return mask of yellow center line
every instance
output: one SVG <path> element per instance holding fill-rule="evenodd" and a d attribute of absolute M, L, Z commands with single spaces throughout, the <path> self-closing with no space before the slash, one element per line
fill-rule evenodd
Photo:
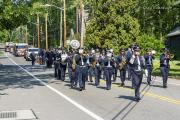
<path fill-rule="evenodd" d="M 154 93 L 142 91 L 141 93 L 142 95 L 146 95 L 146 96 L 150 97 L 164 101 L 166 101 L 166 102 L 175 104 L 180 105 L 180 100 L 175 100 L 177 99 L 170 98 L 156 94 Z M 129 91 L 134 92 L 134 90 L 130 88 L 120 87 L 118 87 L 120 86 L 116 84 L 112 84 L 113 89 L 114 87 L 118 88 L 116 87 Z M 105 80 L 101 80 L 101 83 L 105 83 Z"/>

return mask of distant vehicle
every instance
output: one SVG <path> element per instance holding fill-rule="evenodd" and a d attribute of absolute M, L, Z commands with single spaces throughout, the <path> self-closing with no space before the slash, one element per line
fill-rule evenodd
<path fill-rule="evenodd" d="M 16 56 L 24 56 L 24 53 L 28 46 L 28 44 L 24 43 L 18 43 L 14 45 L 14 51 L 13 52 L 15 53 L 12 53 Z"/>
<path fill-rule="evenodd" d="M 31 60 L 30 55 L 33 51 L 37 57 L 39 50 L 39 48 L 28 48 L 25 52 L 24 57 L 26 60 L 27 61 Z"/>
<path fill-rule="evenodd" d="M 10 51 L 12 47 L 13 45 L 14 47 L 14 43 L 12 42 L 6 42 L 5 45 L 5 52 L 10 52 Z"/>
<path fill-rule="evenodd" d="M 12 53 L 13 53 L 14 49 L 14 43 L 10 44 L 9 45 L 9 52 Z"/>

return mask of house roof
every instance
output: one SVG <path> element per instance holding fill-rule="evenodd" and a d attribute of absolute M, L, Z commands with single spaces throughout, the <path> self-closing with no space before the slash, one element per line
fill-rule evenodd
<path fill-rule="evenodd" d="M 167 37 L 170 37 L 180 35 L 180 26 L 177 27 L 168 34 Z"/>

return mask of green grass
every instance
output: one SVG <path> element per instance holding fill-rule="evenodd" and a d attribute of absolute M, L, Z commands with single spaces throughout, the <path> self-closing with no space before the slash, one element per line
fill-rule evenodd
<path fill-rule="evenodd" d="M 169 77 L 171 78 L 180 79 L 180 60 L 174 60 L 176 61 L 172 60 L 174 61 L 170 61 L 170 66 Z M 159 65 L 160 67 L 159 62 L 159 60 L 157 59 L 155 60 L 154 61 L 154 67 L 153 74 L 159 76 L 161 76 L 160 70 Z"/>
<path fill-rule="evenodd" d="M 0 50 L 0 56 L 4 55 L 3 54 L 2 50 L 1 52 Z"/>

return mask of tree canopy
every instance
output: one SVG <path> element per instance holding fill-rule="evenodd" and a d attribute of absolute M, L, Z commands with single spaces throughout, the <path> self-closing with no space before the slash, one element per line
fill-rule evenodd
<path fill-rule="evenodd" d="M 114 0 L 83 0 L 85 8 L 89 13 L 88 20 L 86 24 L 86 30 L 85 45 L 89 48 L 93 47 L 104 48 L 113 48 L 117 52 L 119 48 L 127 47 L 134 42 L 138 43 L 141 47 L 145 47 L 149 41 L 153 41 L 155 43 L 147 47 L 153 47 L 157 40 L 160 45 L 157 49 L 158 49 L 162 46 L 167 34 L 179 23 L 179 17 L 178 9 L 174 6 L 175 0 Z M 43 8 L 39 5 L 49 4 L 54 5 L 59 7 L 63 7 L 63 0 L 5 0 L 0 2 L 0 36 L 1 40 L 8 41 L 12 38 L 12 40 L 18 38 L 14 36 L 23 36 L 24 30 L 22 26 L 20 30 L 19 27 L 27 24 L 28 28 L 29 42 L 32 43 L 34 38 L 37 43 L 37 38 L 36 17 L 38 12 L 40 15 L 40 26 L 42 29 L 42 36 L 44 36 L 45 29 L 44 20 L 44 13 L 48 13 L 48 22 L 49 44 L 53 46 L 59 45 L 60 31 L 60 10 L 54 7 Z M 77 23 L 76 18 L 77 13 L 77 9 L 80 9 L 80 0 L 66 0 L 67 16 L 67 37 L 69 37 L 72 29 L 76 31 Z"/>

